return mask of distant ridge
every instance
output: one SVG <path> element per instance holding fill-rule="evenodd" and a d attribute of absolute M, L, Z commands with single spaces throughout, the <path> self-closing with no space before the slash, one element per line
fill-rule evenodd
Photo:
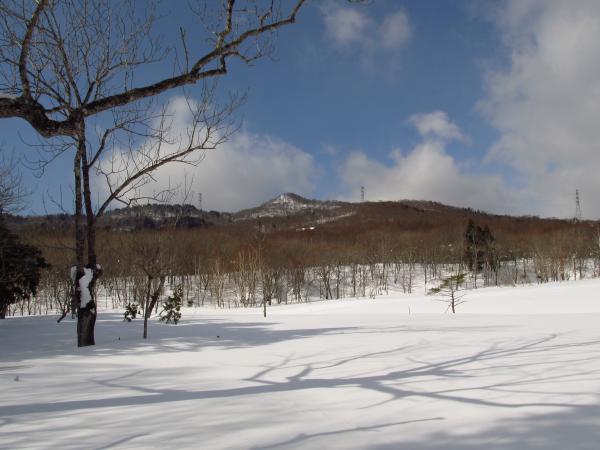
<path fill-rule="evenodd" d="M 551 219 L 542 219 L 530 216 L 519 217 L 493 214 L 467 208 L 446 205 L 438 202 L 419 200 L 348 202 L 333 200 L 321 200 L 309 199 L 291 192 L 285 192 L 253 208 L 245 209 L 234 213 L 200 210 L 192 205 L 147 204 L 109 210 L 98 222 L 99 229 L 127 231 L 146 229 L 179 228 L 200 228 L 230 226 L 237 226 L 243 229 L 279 230 L 300 230 L 336 226 L 370 226 L 383 223 L 418 229 L 425 226 L 442 226 L 449 221 L 465 221 L 469 218 L 477 218 L 488 221 L 499 221 L 519 223 L 532 222 L 565 222 L 569 220 Z M 24 216 L 5 215 L 9 225 L 17 229 L 34 229 L 50 231 L 58 231 L 70 229 L 73 225 L 73 216 L 66 214 L 56 214 L 39 216 Z M 587 221 L 592 225 L 598 222 Z"/>

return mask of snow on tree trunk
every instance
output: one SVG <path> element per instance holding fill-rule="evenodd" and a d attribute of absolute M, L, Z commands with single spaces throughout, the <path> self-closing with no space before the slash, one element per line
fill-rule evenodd
<path fill-rule="evenodd" d="M 97 311 L 94 292 L 96 280 L 101 276 L 102 270 L 100 265 L 96 265 L 95 268 L 86 267 L 78 271 L 76 267 L 71 268 L 71 277 L 74 283 L 75 291 L 75 303 L 77 306 L 77 333 L 78 347 L 95 345 L 94 329 L 97 315 Z"/>

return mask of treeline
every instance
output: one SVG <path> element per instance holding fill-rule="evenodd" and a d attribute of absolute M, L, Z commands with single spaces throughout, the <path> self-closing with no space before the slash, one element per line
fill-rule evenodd
<path fill-rule="evenodd" d="M 374 297 L 395 289 L 409 293 L 451 272 L 468 272 L 470 287 L 556 281 L 600 275 L 600 250 L 597 224 L 591 222 L 579 223 L 555 220 L 476 219 L 451 218 L 445 223 L 420 223 L 418 228 L 390 220 L 374 223 L 330 225 L 302 230 L 267 231 L 251 224 L 203 229 L 171 229 L 124 232 L 99 232 L 99 258 L 105 271 L 99 282 L 98 304 L 100 308 L 121 309 L 130 304 L 149 305 L 152 298 L 180 286 L 183 290 L 184 302 L 190 306 L 211 304 L 217 307 L 259 306 L 277 303 L 302 302 L 317 298 Z M 38 233 L 24 236 L 42 250 L 51 267 L 44 270 L 37 295 L 12 306 L 8 314 L 46 314 L 64 311 L 69 308 L 71 285 L 68 275 L 73 259 L 69 233 Z"/>

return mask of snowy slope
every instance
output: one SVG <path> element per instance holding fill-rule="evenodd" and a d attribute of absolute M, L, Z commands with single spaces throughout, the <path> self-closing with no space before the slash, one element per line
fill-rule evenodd
<path fill-rule="evenodd" d="M 458 314 L 417 314 L 444 310 L 445 306 L 421 295 L 273 307 L 265 320 L 258 310 L 186 310 L 180 326 L 151 324 L 149 342 L 141 342 L 141 323 L 124 324 L 118 315 L 105 313 L 99 319 L 96 348 L 73 349 L 74 322 L 58 324 L 50 317 L 13 318 L 0 322 L 0 386 L 0 448 L 104 448 L 295 449 L 447 450 L 502 449 L 597 449 L 600 441 L 600 352 L 598 295 L 600 280 L 472 291 Z"/>
<path fill-rule="evenodd" d="M 280 217 L 305 213 L 315 211 L 322 213 L 340 208 L 350 204 L 336 201 L 323 201 L 307 199 L 294 193 L 283 193 L 257 207 L 240 211 L 234 215 L 236 219 L 243 219 L 267 217 Z"/>

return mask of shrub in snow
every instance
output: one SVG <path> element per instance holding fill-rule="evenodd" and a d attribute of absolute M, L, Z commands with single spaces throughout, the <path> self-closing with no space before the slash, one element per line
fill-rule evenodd
<path fill-rule="evenodd" d="M 182 286 L 178 286 L 170 296 L 166 300 L 163 304 L 163 309 L 160 314 L 159 321 L 169 324 L 177 324 L 181 317 L 180 309 L 182 305 L 183 301 L 183 290 Z"/>
<path fill-rule="evenodd" d="M 124 314 L 124 321 L 130 322 L 137 317 L 137 314 L 139 314 L 139 306 L 135 303 L 129 303 L 126 307 Z"/>

